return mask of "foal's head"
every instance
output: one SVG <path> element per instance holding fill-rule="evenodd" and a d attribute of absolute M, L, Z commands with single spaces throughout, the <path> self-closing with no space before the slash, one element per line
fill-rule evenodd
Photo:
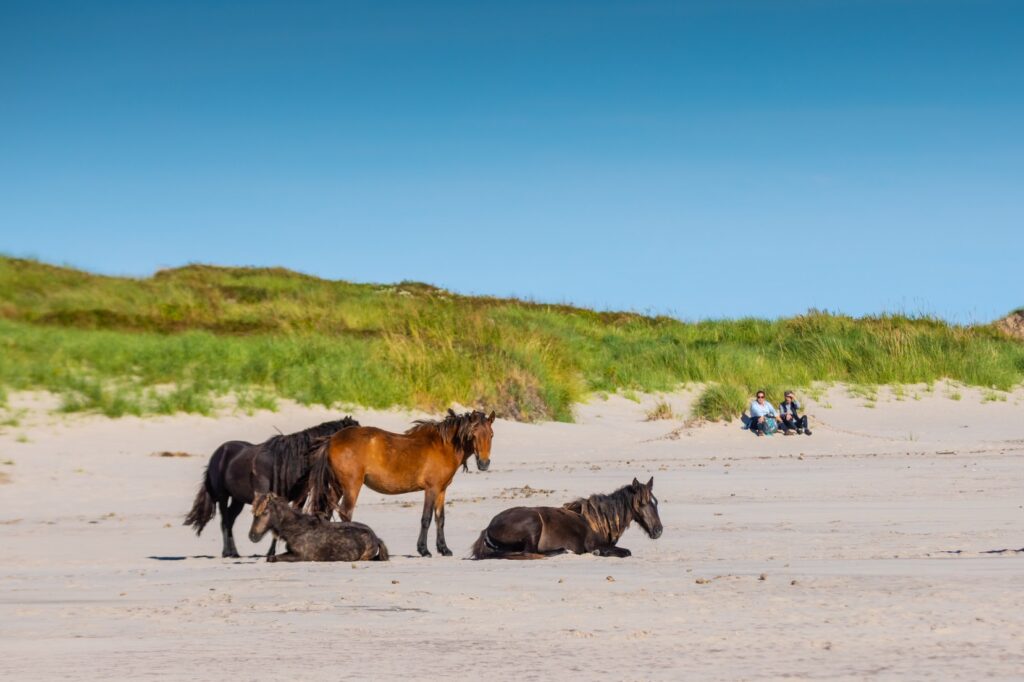
<path fill-rule="evenodd" d="M 632 508 L 635 519 L 651 539 L 657 539 L 663 533 L 663 528 L 658 511 L 658 500 L 653 494 L 653 476 L 647 484 L 642 484 L 635 477 L 630 487 L 632 494 Z"/>
<path fill-rule="evenodd" d="M 275 506 L 281 498 L 273 493 L 258 493 L 255 497 L 252 505 L 253 521 L 249 534 L 250 540 L 254 543 L 259 542 L 270 529 L 275 519 Z"/>

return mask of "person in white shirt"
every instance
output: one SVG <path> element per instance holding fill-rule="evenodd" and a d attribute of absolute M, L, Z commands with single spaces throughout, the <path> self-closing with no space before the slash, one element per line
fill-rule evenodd
<path fill-rule="evenodd" d="M 758 437 L 773 433 L 775 429 L 773 428 L 777 414 L 771 403 L 766 401 L 765 395 L 764 391 L 757 391 L 755 399 L 750 405 L 750 415 L 751 419 L 749 428 L 757 433 Z"/>

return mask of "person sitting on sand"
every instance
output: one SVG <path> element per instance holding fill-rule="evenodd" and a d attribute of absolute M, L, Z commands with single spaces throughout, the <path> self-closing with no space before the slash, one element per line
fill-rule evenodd
<path fill-rule="evenodd" d="M 780 406 L 781 427 L 785 435 L 791 435 L 794 430 L 798 434 L 804 434 L 810 436 L 811 432 L 808 426 L 808 417 L 799 415 L 800 404 L 795 399 L 793 391 L 786 391 L 784 394 L 784 399 Z"/>
<path fill-rule="evenodd" d="M 755 399 L 750 405 L 750 423 L 749 428 L 757 433 L 758 437 L 774 434 L 777 429 L 776 418 L 777 414 L 772 404 L 766 401 L 764 391 L 757 391 Z"/>

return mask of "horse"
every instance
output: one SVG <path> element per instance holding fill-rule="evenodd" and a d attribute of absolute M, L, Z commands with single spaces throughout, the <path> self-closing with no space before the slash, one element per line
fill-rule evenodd
<path fill-rule="evenodd" d="M 198 537 L 215 514 L 215 503 L 220 512 L 223 541 L 222 557 L 239 557 L 233 538 L 233 524 L 246 504 L 252 504 L 255 494 L 261 492 L 274 492 L 301 506 L 304 502 L 306 476 L 309 469 L 309 453 L 318 438 L 328 436 L 341 429 L 360 425 L 353 418 L 347 416 L 339 420 L 327 422 L 293 434 L 275 436 L 260 444 L 238 441 L 224 442 L 211 456 L 191 510 L 185 519 L 184 525 L 193 527 Z M 276 551 L 276 538 L 273 539 L 267 556 L 273 556 Z"/>
<path fill-rule="evenodd" d="M 632 483 L 608 495 L 597 494 L 568 503 L 560 507 L 514 507 L 501 512 L 493 518 L 472 547 L 471 559 L 540 559 L 568 552 L 580 554 L 593 552 L 597 556 L 625 558 L 632 555 L 629 549 L 617 547 L 618 540 L 635 519 L 651 539 L 661 537 L 663 528 L 658 511 L 658 500 L 653 494 L 653 476 L 647 484 L 642 484 L 635 477 Z"/>
<path fill-rule="evenodd" d="M 269 530 L 287 543 L 288 551 L 280 555 L 268 555 L 267 562 L 286 561 L 389 561 L 388 549 L 377 535 L 365 524 L 349 522 L 332 522 L 316 516 L 305 514 L 291 507 L 286 499 L 274 493 L 257 493 L 253 503 L 253 521 L 248 536 L 253 543 L 258 543 Z"/>
<path fill-rule="evenodd" d="M 486 471 L 489 465 L 495 415 L 474 411 L 458 415 L 450 408 L 444 420 L 417 420 L 403 435 L 371 427 L 354 427 L 340 431 L 324 441 L 312 455 L 307 491 L 309 512 L 330 515 L 340 502 L 339 514 L 343 520 L 350 521 L 363 483 L 376 492 L 391 495 L 420 491 L 425 493 L 417 550 L 422 557 L 432 556 L 427 547 L 427 536 L 432 514 L 436 519 L 436 549 L 443 556 L 452 556 L 444 537 L 444 504 L 446 490 L 460 466 L 466 470 L 469 457 L 473 454 L 479 471 Z"/>

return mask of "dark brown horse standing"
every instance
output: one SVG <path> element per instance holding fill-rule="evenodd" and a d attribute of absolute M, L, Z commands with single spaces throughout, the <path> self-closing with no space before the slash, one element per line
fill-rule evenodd
<path fill-rule="evenodd" d="M 191 510 L 185 520 L 184 525 L 193 526 L 198 536 L 219 508 L 223 541 L 222 557 L 239 557 L 233 538 L 233 524 L 246 504 L 252 504 L 255 494 L 263 492 L 274 492 L 299 505 L 304 501 L 309 463 L 309 455 L 315 443 L 341 429 L 359 425 L 356 420 L 347 416 L 339 420 L 327 422 L 293 434 L 275 436 L 260 444 L 254 444 L 243 441 L 229 441 L 218 447 L 211 457 Z M 268 556 L 273 556 L 276 550 L 276 536 L 270 546 Z"/>
<path fill-rule="evenodd" d="M 627 557 L 632 554 L 629 550 L 616 545 L 633 520 L 637 521 L 651 539 L 657 539 L 662 534 L 663 528 L 658 512 L 658 500 L 653 494 L 653 476 L 646 485 L 634 478 L 632 483 L 608 495 L 597 494 L 568 503 L 560 507 L 517 507 L 508 509 L 495 516 L 473 546 L 471 556 L 475 559 L 539 559 L 567 552 L 579 554 L 592 552 L 600 556 Z"/>
<path fill-rule="evenodd" d="M 465 466 L 470 456 L 474 454 L 478 470 L 486 471 L 489 465 L 495 415 L 476 411 L 457 415 L 451 409 L 443 420 L 419 420 L 402 435 L 371 427 L 355 427 L 337 432 L 312 455 L 308 494 L 310 512 L 330 514 L 341 503 L 339 512 L 343 520 L 351 521 L 361 488 L 364 484 L 380 494 L 394 495 L 424 490 L 425 497 L 417 548 L 421 556 L 431 556 L 427 546 L 427 534 L 433 514 L 437 524 L 437 551 L 444 556 L 452 556 L 444 537 L 444 510 L 445 492 L 460 466 Z"/>

